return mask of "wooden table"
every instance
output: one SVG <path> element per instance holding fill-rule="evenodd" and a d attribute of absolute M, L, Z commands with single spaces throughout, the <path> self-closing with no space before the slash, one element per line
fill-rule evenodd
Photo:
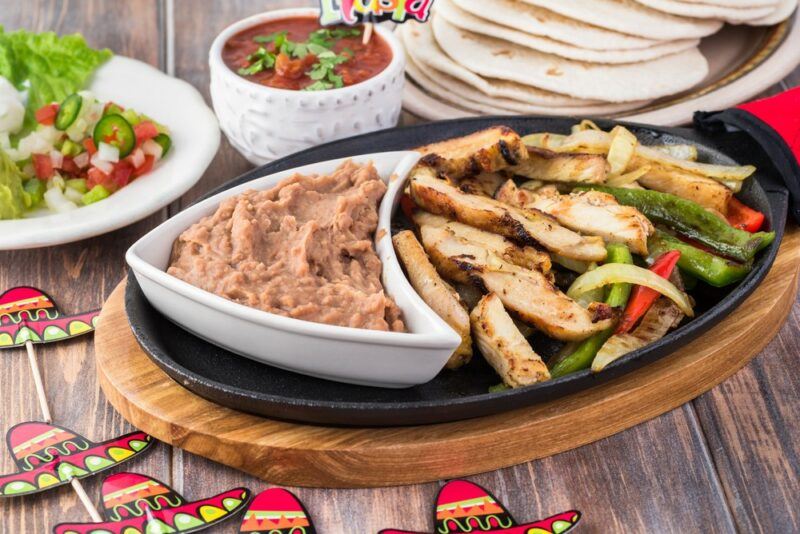
<path fill-rule="evenodd" d="M 800 351 L 800 308 L 797 304 L 784 328 L 757 359 L 722 385 L 678 409 L 615 436 L 548 459 L 471 478 L 494 491 L 520 520 L 534 519 L 576 507 L 584 513 L 583 532 L 800 532 L 800 375 L 797 371 L 797 356 Z M 6 3 L 0 11 L 0 24 L 9 29 L 54 30 L 59 33 L 82 32 L 93 46 L 106 46 L 121 54 L 145 61 L 194 84 L 208 97 L 207 52 L 213 37 L 231 22 L 266 9 L 308 3 L 285 0 L 202 1 L 198 0 L 86 0 L 66 1 L 30 0 Z M 105 236 L 51 249 L 0 253 L 0 289 L 28 283 L 52 292 L 67 313 L 100 306 L 125 273 L 123 253 L 139 236 L 205 192 L 251 167 L 225 142 L 202 180 L 177 203 L 145 220 Z M 389 526 L 431 531 L 430 509 L 439 485 L 434 483 L 408 487 L 365 490 L 296 489 L 323 533 L 370 533 Z M 132 429 L 106 401 L 95 379 L 93 345 L 88 338 L 40 349 L 39 359 L 55 420 L 96 440 L 104 439 Z M 183 451 L 160 445 L 146 457 L 129 468 L 159 478 L 190 498 L 199 498 L 241 484 L 259 492 L 268 486 L 261 481 Z M 68 487 L 24 499 L 0 501 L 0 533 L 42 533 L 63 520 L 88 520 L 88 515 Z M 14 423 L 39 418 L 39 409 L 24 354 L 4 352 L 0 378 L 0 426 L 3 432 Z M 800 69 L 770 91 L 777 92 L 800 83 Z M 9 452 L 0 452 L 0 474 L 15 471 Z M 83 482 L 89 494 L 98 500 L 100 479 Z M 231 522 L 206 532 L 237 532 L 238 522 Z"/>

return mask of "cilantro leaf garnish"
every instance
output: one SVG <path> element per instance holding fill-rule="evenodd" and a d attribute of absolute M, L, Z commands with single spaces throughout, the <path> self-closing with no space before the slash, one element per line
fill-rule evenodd
<path fill-rule="evenodd" d="M 246 77 L 275 67 L 277 54 L 284 54 L 292 58 L 302 59 L 311 54 L 315 56 L 317 60 L 305 74 L 314 82 L 303 89 L 307 91 L 316 91 L 344 87 L 344 81 L 341 75 L 336 74 L 335 67 L 346 62 L 354 56 L 354 52 L 346 47 L 341 54 L 336 54 L 332 49 L 336 42 L 343 38 L 361 36 L 361 30 L 357 28 L 322 28 L 310 33 L 306 42 L 294 42 L 289 39 L 287 31 L 276 32 L 272 34 L 253 37 L 254 42 L 265 45 L 272 44 L 272 51 L 268 50 L 265 46 L 260 46 L 257 51 L 247 56 L 248 66 L 241 68 L 236 72 Z"/>

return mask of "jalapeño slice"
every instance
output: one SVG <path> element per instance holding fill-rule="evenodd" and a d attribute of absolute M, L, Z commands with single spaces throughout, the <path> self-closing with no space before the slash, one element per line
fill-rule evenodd
<path fill-rule="evenodd" d="M 160 145 L 162 149 L 162 153 L 161 156 L 162 158 L 166 155 L 170 148 L 172 143 L 168 134 L 160 133 L 154 137 L 153 141 Z"/>
<path fill-rule="evenodd" d="M 82 96 L 76 93 L 73 93 L 65 99 L 60 106 L 54 122 L 55 128 L 61 131 L 65 130 L 74 123 L 78 116 L 82 105 Z"/>
<path fill-rule="evenodd" d="M 96 125 L 93 133 L 93 137 L 96 147 L 102 142 L 119 148 L 119 157 L 122 158 L 128 155 L 133 149 L 135 145 L 136 139 L 134 131 L 129 122 L 122 116 L 118 114 L 110 114 L 101 118 Z"/>

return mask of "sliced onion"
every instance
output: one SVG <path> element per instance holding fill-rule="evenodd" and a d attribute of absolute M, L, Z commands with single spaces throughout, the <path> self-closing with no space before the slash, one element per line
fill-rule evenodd
<path fill-rule="evenodd" d="M 129 156 L 131 164 L 137 169 L 143 165 L 146 160 L 146 156 L 141 148 L 136 148 Z"/>
<path fill-rule="evenodd" d="M 88 166 L 90 161 L 90 157 L 88 152 L 82 152 L 82 153 L 74 157 L 73 161 L 78 168 L 82 169 Z"/>
<path fill-rule="evenodd" d="M 156 160 L 160 159 L 162 155 L 163 150 L 161 146 L 156 142 L 151 139 L 147 139 L 144 143 L 143 142 L 141 147 L 143 151 L 146 155 L 150 155 L 154 156 Z"/>
<path fill-rule="evenodd" d="M 98 151 L 95 155 L 91 157 L 90 163 L 108 176 L 113 172 L 113 168 L 114 168 L 112 163 L 98 156 L 101 154 Z"/>
<path fill-rule="evenodd" d="M 635 154 L 638 143 L 636 136 L 627 129 L 621 126 L 615 126 L 610 133 L 610 143 L 607 158 L 609 165 L 609 176 L 614 177 L 623 174 L 628 168 Z"/>
<path fill-rule="evenodd" d="M 53 187 L 44 192 L 44 199 L 47 206 L 50 210 L 60 213 L 71 211 L 79 207 L 73 202 L 67 199 L 61 189 L 57 187 Z"/>
<path fill-rule="evenodd" d="M 634 265 L 624 264 L 605 264 L 583 274 L 576 279 L 566 294 L 576 300 L 582 295 L 596 288 L 616 283 L 630 283 L 649 287 L 673 301 L 683 313 L 689 317 L 693 317 L 694 313 L 688 297 L 670 282 L 652 271 Z"/>
<path fill-rule="evenodd" d="M 100 159 L 113 163 L 119 162 L 119 149 L 116 147 L 107 143 L 100 142 L 98 146 L 98 150 L 96 156 L 99 156 Z"/>
<path fill-rule="evenodd" d="M 63 159 L 64 157 L 62 153 L 56 150 L 52 150 L 49 155 L 53 168 L 57 169 L 61 169 L 63 165 Z"/>

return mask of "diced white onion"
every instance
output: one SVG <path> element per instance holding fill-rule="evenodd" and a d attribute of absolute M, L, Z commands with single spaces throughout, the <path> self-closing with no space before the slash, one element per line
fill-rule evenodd
<path fill-rule="evenodd" d="M 86 133 L 89 125 L 85 119 L 81 117 L 79 117 L 67 128 L 66 133 L 70 139 L 74 142 L 81 142 L 86 135 Z"/>
<path fill-rule="evenodd" d="M 18 144 L 18 148 L 20 159 L 25 159 L 32 154 L 48 154 L 53 148 L 52 144 L 50 143 L 36 132 L 33 132 L 20 140 Z"/>
<path fill-rule="evenodd" d="M 4 149 L 8 149 L 11 148 L 9 133 L 6 131 L 0 131 L 0 148 Z"/>
<path fill-rule="evenodd" d="M 35 133 L 47 142 L 52 145 L 62 136 L 62 132 L 58 130 L 53 126 L 40 126 Z"/>
<path fill-rule="evenodd" d="M 160 159 L 162 155 L 163 150 L 161 146 L 156 142 L 151 139 L 147 139 L 144 143 L 143 142 L 141 147 L 143 151 L 146 155 L 150 155 L 154 156 L 156 160 Z"/>
<path fill-rule="evenodd" d="M 56 150 L 52 150 L 49 154 L 52 165 L 54 169 L 61 169 L 63 166 L 63 159 L 64 157 L 62 153 Z"/>
<path fill-rule="evenodd" d="M 82 198 L 83 194 L 79 191 L 68 186 L 64 190 L 64 195 L 68 200 L 77 204 L 82 204 Z"/>
<path fill-rule="evenodd" d="M 136 168 L 141 167 L 145 163 L 146 157 L 142 149 L 137 147 L 130 155 L 130 161 L 132 165 Z"/>
<path fill-rule="evenodd" d="M 73 161 L 78 168 L 82 169 L 88 166 L 90 159 L 89 152 L 82 152 L 82 153 L 74 157 Z"/>
<path fill-rule="evenodd" d="M 99 157 L 100 154 L 99 151 L 90 159 L 91 164 L 97 168 L 101 171 L 106 174 L 111 174 L 113 170 L 113 164 L 110 162 Z"/>
<path fill-rule="evenodd" d="M 48 180 L 47 184 L 48 188 L 57 188 L 63 190 L 65 187 L 65 180 L 58 173 L 54 173 L 54 175 Z"/>
<path fill-rule="evenodd" d="M 59 213 L 71 211 L 78 208 L 76 204 L 65 197 L 61 189 L 57 187 L 53 187 L 44 192 L 44 199 L 49 209 Z"/>
<path fill-rule="evenodd" d="M 115 163 L 119 161 L 119 149 L 112 145 L 103 142 L 99 142 L 98 151 L 96 155 L 100 157 L 100 158 L 109 162 Z"/>

